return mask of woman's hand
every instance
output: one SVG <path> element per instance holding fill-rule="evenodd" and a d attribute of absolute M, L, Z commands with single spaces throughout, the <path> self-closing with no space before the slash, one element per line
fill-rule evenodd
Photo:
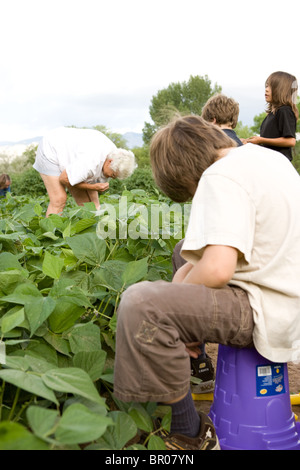
<path fill-rule="evenodd" d="M 95 190 L 99 192 L 103 192 L 109 189 L 109 183 L 107 182 L 105 183 L 97 183 L 93 185 Z"/>

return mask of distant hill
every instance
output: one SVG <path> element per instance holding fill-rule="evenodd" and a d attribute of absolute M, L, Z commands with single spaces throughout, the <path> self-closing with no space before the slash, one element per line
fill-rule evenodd
<path fill-rule="evenodd" d="M 128 132 L 122 135 L 126 139 L 129 148 L 139 147 L 143 146 L 143 141 L 142 134 L 132 132 Z"/>

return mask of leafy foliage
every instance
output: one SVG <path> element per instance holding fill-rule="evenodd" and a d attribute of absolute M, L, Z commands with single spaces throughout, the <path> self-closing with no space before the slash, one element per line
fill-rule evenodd
<path fill-rule="evenodd" d="M 153 96 L 149 110 L 150 115 L 153 123 L 145 123 L 143 131 L 143 139 L 145 144 L 148 144 L 156 130 L 161 126 L 166 124 L 178 113 L 183 115 L 190 114 L 194 114 L 201 115 L 202 108 L 208 99 L 214 94 L 221 91 L 221 87 L 215 84 L 213 88 L 210 79 L 205 75 L 204 77 L 198 76 L 191 76 L 187 82 L 182 82 L 172 83 L 165 89 L 159 90 L 157 94 Z"/>
<path fill-rule="evenodd" d="M 0 450 L 95 449 L 163 449 L 164 445 L 154 430 L 153 418 L 160 414 L 162 427 L 167 428 L 170 423 L 170 411 L 168 407 L 161 408 L 154 403 L 141 404 L 120 402 L 113 397 L 113 375 L 115 344 L 116 312 L 122 292 L 131 284 L 144 280 L 170 279 L 172 273 L 171 254 L 177 240 L 175 236 L 182 221 L 173 217 L 177 229 L 171 230 L 168 237 L 164 239 L 165 223 L 161 222 L 155 234 L 144 223 L 138 208 L 167 205 L 168 200 L 160 201 L 141 190 L 124 192 L 122 202 L 126 201 L 127 218 L 121 220 L 119 195 L 103 195 L 101 212 L 97 213 L 92 202 L 82 207 L 75 206 L 71 199 L 62 217 L 53 214 L 47 219 L 43 217 L 48 202 L 45 196 L 33 198 L 29 196 L 11 197 L 0 200 L 0 374 Z M 109 217 L 105 212 L 109 204 L 116 212 L 115 238 L 99 238 L 99 225 L 109 223 Z M 124 234 L 131 223 L 140 228 L 142 237 L 132 239 Z M 145 436 L 138 445 L 132 441 L 139 432 Z"/>

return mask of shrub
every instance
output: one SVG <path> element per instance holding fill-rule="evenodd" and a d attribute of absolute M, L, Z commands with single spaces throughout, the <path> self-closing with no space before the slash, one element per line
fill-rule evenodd
<path fill-rule="evenodd" d="M 12 183 L 11 188 L 12 194 L 19 196 L 25 195 L 34 196 L 39 196 L 44 195 L 47 193 L 43 182 L 38 172 L 32 168 L 31 168 L 23 173 L 12 175 Z"/>

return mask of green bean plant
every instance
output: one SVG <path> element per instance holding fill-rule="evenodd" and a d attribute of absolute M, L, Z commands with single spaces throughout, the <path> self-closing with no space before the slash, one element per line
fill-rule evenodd
<path fill-rule="evenodd" d="M 173 204 L 160 194 L 148 196 L 144 190 L 125 191 L 120 195 L 108 193 L 101 197 L 101 209 L 97 212 L 93 203 L 78 207 L 70 200 L 62 215 L 45 216 L 48 201 L 47 196 L 8 196 L 0 202 L 0 450 L 79 450 L 164 449 L 163 441 L 158 437 L 159 426 L 168 429 L 170 425 L 170 410 L 155 403 L 122 403 L 113 396 L 115 340 L 118 307 L 123 291 L 133 284 L 142 281 L 171 280 L 172 274 L 171 254 L 175 245 L 183 235 L 189 214 L 187 209 Z"/>

